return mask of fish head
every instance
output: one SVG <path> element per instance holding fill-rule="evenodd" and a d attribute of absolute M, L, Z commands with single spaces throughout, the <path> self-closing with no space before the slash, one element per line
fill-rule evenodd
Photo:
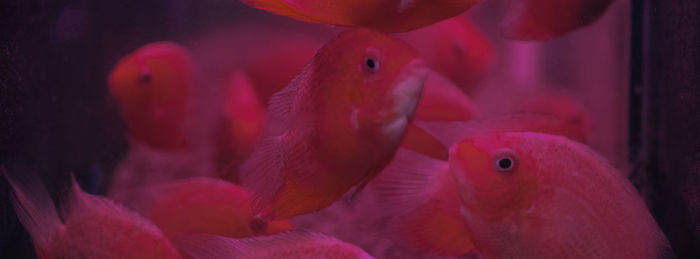
<path fill-rule="evenodd" d="M 161 106 L 170 106 L 187 103 L 194 80 L 194 64 L 187 50 L 171 42 L 158 42 L 143 46 L 119 61 L 110 73 L 108 81 L 111 94 L 119 101 L 123 108 L 130 109 L 140 109 L 144 107 Z"/>
<path fill-rule="evenodd" d="M 458 142 L 450 148 L 449 157 L 449 165 L 457 187 L 458 193 L 467 212 L 482 218 L 495 219 L 506 217 L 527 209 L 531 207 L 538 193 L 540 184 L 538 178 L 539 164 L 534 162 L 529 150 L 523 147 L 519 136 L 531 133 L 501 133 L 499 134 L 481 135 Z M 537 137 L 536 133 L 533 137 Z"/>
<path fill-rule="evenodd" d="M 388 134 L 400 132 L 399 137 L 403 134 L 406 124 L 412 120 L 426 79 L 429 71 L 423 61 L 419 59 L 414 49 L 403 42 L 381 33 L 365 29 L 358 29 L 343 33 L 324 47 L 317 56 L 318 80 L 322 80 L 322 85 L 333 85 L 332 93 L 338 98 L 330 98 L 327 106 L 347 113 L 348 117 L 343 117 L 355 131 L 381 130 Z"/>

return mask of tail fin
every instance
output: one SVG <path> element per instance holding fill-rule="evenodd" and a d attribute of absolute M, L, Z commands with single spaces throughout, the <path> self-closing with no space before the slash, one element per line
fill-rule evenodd
<path fill-rule="evenodd" d="M 4 168 L 0 169 L 14 191 L 11 201 L 19 220 L 31 236 L 37 250 L 43 250 L 49 247 L 54 237 L 58 232 L 62 228 L 63 224 L 59 217 L 55 206 L 48 192 L 37 175 L 27 170 L 22 170 L 16 171 L 11 176 Z"/>

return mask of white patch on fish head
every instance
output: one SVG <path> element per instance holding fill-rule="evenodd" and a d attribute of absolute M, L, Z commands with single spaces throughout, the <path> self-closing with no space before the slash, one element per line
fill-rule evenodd
<path fill-rule="evenodd" d="M 392 113 L 398 115 L 399 117 L 404 116 L 412 117 L 415 114 L 424 84 L 425 84 L 429 70 L 425 65 L 422 60 L 417 59 L 410 62 L 404 70 L 402 71 L 391 95 L 393 102 Z"/>
<path fill-rule="evenodd" d="M 359 110 L 358 108 L 353 106 L 350 119 L 351 119 L 351 125 L 355 131 L 359 130 L 359 122 L 358 120 Z"/>
<path fill-rule="evenodd" d="M 400 116 L 389 123 L 382 126 L 381 131 L 384 135 L 397 141 L 401 139 L 398 139 L 402 136 L 408 123 L 408 118 L 404 116 Z"/>
<path fill-rule="evenodd" d="M 415 4 L 415 0 L 401 0 L 398 7 L 397 12 L 400 13 L 404 12 L 405 11 L 409 8 Z"/>

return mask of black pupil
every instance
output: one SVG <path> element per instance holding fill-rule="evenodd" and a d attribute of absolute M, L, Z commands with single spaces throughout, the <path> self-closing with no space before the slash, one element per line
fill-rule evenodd
<path fill-rule="evenodd" d="M 366 62 L 367 67 L 371 69 L 375 69 L 376 65 L 375 61 L 372 59 L 367 59 Z"/>
<path fill-rule="evenodd" d="M 498 161 L 498 166 L 503 169 L 509 169 L 512 165 L 512 160 L 509 158 L 503 158 Z"/>
<path fill-rule="evenodd" d="M 151 80 L 151 74 L 149 73 L 142 73 L 140 76 L 141 81 L 147 83 L 149 83 Z"/>

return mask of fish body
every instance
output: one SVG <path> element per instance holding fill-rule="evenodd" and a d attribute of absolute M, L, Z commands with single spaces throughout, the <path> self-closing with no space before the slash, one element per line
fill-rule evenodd
<path fill-rule="evenodd" d="M 308 22 L 354 27 L 364 27 L 386 32 L 403 32 L 426 26 L 457 15 L 467 10 L 480 1 L 476 0 L 344 0 L 340 1 L 324 0 L 320 1 L 314 0 L 243 0 L 243 2 L 253 7 L 261 9 L 277 14 Z"/>
<path fill-rule="evenodd" d="M 188 51 L 182 47 L 172 42 L 157 42 L 143 46 L 119 61 L 115 66 L 110 74 L 108 79 L 110 92 L 118 102 L 128 130 L 129 135 L 133 141 L 158 149 L 182 149 L 188 147 L 190 143 L 183 129 L 183 125 L 190 112 L 192 104 L 192 94 L 195 82 L 195 65 Z"/>
<path fill-rule="evenodd" d="M 373 258 L 361 249 L 355 246 L 321 234 L 305 231 L 287 231 L 276 235 L 242 239 L 233 239 L 210 235 L 196 235 L 181 239 L 179 242 L 185 249 L 191 255 L 196 259 L 214 259 L 237 258 L 261 259 L 268 258 L 298 258 L 341 259 L 369 259 Z"/>
<path fill-rule="evenodd" d="M 463 91 L 468 94 L 473 94 L 478 88 L 481 81 L 494 63 L 494 54 L 492 45 L 483 33 L 478 30 L 465 16 L 460 15 L 420 29 L 401 34 L 400 37 L 416 48 L 431 69 L 445 76 Z"/>
<path fill-rule="evenodd" d="M 234 182 L 240 182 L 238 175 L 238 168 L 250 155 L 263 132 L 263 126 L 266 116 L 266 112 L 264 107 L 257 97 L 254 87 L 248 76 L 240 71 L 232 75 L 226 90 L 226 96 L 223 105 L 223 112 L 216 136 L 216 140 L 217 150 L 216 154 L 217 166 L 223 177 Z"/>
<path fill-rule="evenodd" d="M 511 38 L 521 40 L 546 40 L 561 36 L 567 33 L 586 26 L 597 20 L 607 9 L 614 0 L 514 0 L 511 1 L 505 18 L 501 25 L 505 35 Z"/>
<path fill-rule="evenodd" d="M 136 213 L 125 208 L 105 198 L 91 195 L 83 192 L 74 180 L 73 187 L 61 214 L 61 219 L 48 193 L 41 184 L 35 175 L 34 178 L 19 180 L 8 177 L 14 191 L 13 205 L 20 221 L 25 227 L 31 236 L 39 258 L 176 258 L 180 258 L 179 253 L 161 231 L 147 220 Z"/>
<path fill-rule="evenodd" d="M 310 37 L 304 37 L 300 35 L 290 35 L 280 39 L 269 37 L 272 42 L 266 42 L 259 48 L 252 48 L 249 58 L 245 61 L 244 72 L 249 78 L 261 103 L 267 104 L 271 96 L 275 93 L 281 90 L 290 83 L 295 76 L 300 73 L 309 60 L 315 55 L 322 42 Z"/>
<path fill-rule="evenodd" d="M 316 56 L 288 86 L 271 97 L 269 108 L 269 120 L 265 136 L 258 144 L 250 159 L 241 168 L 242 183 L 251 190 L 255 209 L 268 218 L 286 218 L 315 211 L 328 206 L 353 187 L 361 188 L 375 176 L 391 160 L 403 137 L 406 127 L 413 118 L 428 70 L 413 49 L 404 43 L 377 32 L 364 29 L 359 29 L 342 33 L 319 50 Z"/>
<path fill-rule="evenodd" d="M 476 248 L 487 258 L 658 258 L 664 255 L 668 248 L 667 241 L 637 192 L 628 180 L 600 156 L 581 144 L 562 137 L 532 132 L 512 132 L 481 135 L 463 140 L 451 147 L 449 163 L 464 210 L 463 214 Z"/>
<path fill-rule="evenodd" d="M 152 191 L 143 199 L 150 200 L 139 210 L 150 220 L 163 231 L 168 238 L 173 239 L 183 235 L 188 235 L 202 233 L 234 238 L 250 237 L 260 235 L 266 235 L 294 228 L 289 222 L 284 220 L 280 221 L 264 222 L 254 218 L 252 211 L 248 192 L 243 188 L 225 181 L 212 178 L 197 177 L 149 187 Z"/>

